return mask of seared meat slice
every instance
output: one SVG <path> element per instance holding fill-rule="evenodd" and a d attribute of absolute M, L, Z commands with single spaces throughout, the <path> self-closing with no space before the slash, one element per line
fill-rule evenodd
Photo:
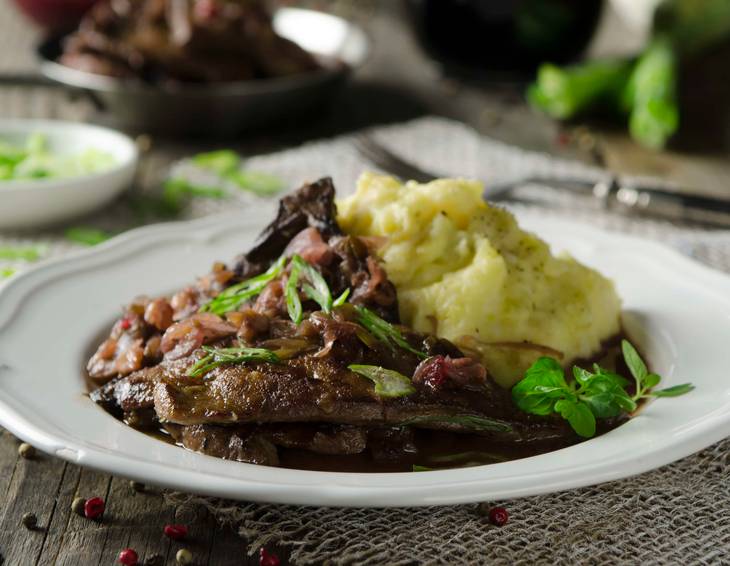
<path fill-rule="evenodd" d="M 167 423 L 164 427 L 176 442 L 188 449 L 197 452 L 220 458 L 255 464 L 277 466 L 279 462 L 277 450 L 273 443 L 257 432 L 255 426 L 230 428 L 204 425 L 181 426 Z"/>
<path fill-rule="evenodd" d="M 242 425 L 236 426 L 192 425 L 186 426 L 168 423 L 163 427 L 177 443 L 190 450 L 221 458 L 257 464 L 276 466 L 279 460 L 276 447 L 297 448 L 320 454 L 335 455 L 358 454 L 364 451 L 367 445 L 368 433 L 364 428 L 342 425 L 309 425 L 305 424 L 289 425 Z"/>

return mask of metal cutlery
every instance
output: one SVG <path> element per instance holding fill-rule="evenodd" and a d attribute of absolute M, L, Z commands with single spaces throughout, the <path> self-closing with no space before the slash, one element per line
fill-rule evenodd
<path fill-rule="evenodd" d="M 484 196 L 491 201 L 526 200 L 515 195 L 517 189 L 531 185 L 539 185 L 589 198 L 597 202 L 605 209 L 623 213 L 644 215 L 671 221 L 697 223 L 708 226 L 730 228 L 730 200 L 720 198 L 680 193 L 658 186 L 631 184 L 614 175 L 610 175 L 600 180 L 575 178 L 541 177 L 528 177 L 488 186 Z M 369 136 L 360 134 L 354 141 L 354 146 L 363 157 L 386 172 L 403 179 L 425 183 L 444 176 L 431 171 L 427 171 L 404 159 Z"/>

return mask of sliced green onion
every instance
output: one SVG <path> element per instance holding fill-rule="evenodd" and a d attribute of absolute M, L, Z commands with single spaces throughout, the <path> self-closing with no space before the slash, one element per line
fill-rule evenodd
<path fill-rule="evenodd" d="M 227 149 L 220 150 L 196 154 L 191 159 L 192 163 L 201 168 L 212 171 L 221 176 L 225 176 L 237 171 L 241 164 L 241 158 L 234 150 Z"/>
<path fill-rule="evenodd" d="M 64 234 L 67 240 L 89 246 L 93 246 L 101 243 L 107 240 L 111 237 L 111 234 L 103 230 L 90 227 L 80 226 L 67 229 Z"/>
<path fill-rule="evenodd" d="M 338 307 L 344 305 L 347 300 L 350 294 L 350 288 L 347 288 L 344 292 L 333 301 L 332 306 L 334 307 Z"/>
<path fill-rule="evenodd" d="M 297 268 L 299 274 L 303 275 L 311 284 L 303 284 L 303 290 L 308 297 L 318 303 L 324 312 L 330 313 L 333 305 L 332 295 L 327 283 L 320 273 L 310 264 L 297 254 L 292 257 L 292 265 Z"/>
<path fill-rule="evenodd" d="M 31 262 L 40 259 L 45 251 L 45 249 L 39 246 L 15 247 L 5 246 L 7 247 L 0 247 L 0 260 L 21 261 Z"/>
<path fill-rule="evenodd" d="M 240 364 L 248 362 L 262 362 L 277 363 L 280 361 L 277 355 L 270 350 L 259 348 L 236 347 L 230 348 L 216 348 L 205 346 L 202 348 L 207 354 L 187 370 L 186 375 L 193 377 L 198 377 L 205 374 L 213 369 L 222 365 L 231 364 Z"/>
<path fill-rule="evenodd" d="M 407 396 L 416 392 L 411 379 L 396 371 L 383 368 L 379 366 L 354 364 L 348 366 L 348 369 L 372 381 L 375 385 L 375 392 L 378 396 L 386 398 L 391 398 Z"/>
<path fill-rule="evenodd" d="M 300 269 L 298 265 L 292 264 L 289 276 L 285 288 L 285 295 L 288 313 L 292 321 L 297 324 L 301 323 L 303 312 L 302 306 L 297 287 L 299 277 Z"/>
<path fill-rule="evenodd" d="M 284 182 L 279 178 L 273 175 L 262 172 L 242 170 L 236 170 L 225 175 L 225 178 L 235 184 L 240 188 L 251 192 L 261 196 L 269 196 L 277 193 L 283 190 L 284 186 Z"/>
<path fill-rule="evenodd" d="M 210 312 L 220 315 L 236 310 L 240 305 L 261 293 L 268 283 L 279 276 L 283 270 L 286 258 L 280 257 L 267 271 L 259 275 L 227 288 L 216 297 L 201 307 L 200 312 Z"/>
<path fill-rule="evenodd" d="M 399 330 L 370 310 L 362 306 L 356 306 L 359 315 L 358 322 L 380 341 L 388 345 L 395 351 L 395 345 L 422 358 L 428 358 L 427 354 L 414 348 L 408 343 Z"/>

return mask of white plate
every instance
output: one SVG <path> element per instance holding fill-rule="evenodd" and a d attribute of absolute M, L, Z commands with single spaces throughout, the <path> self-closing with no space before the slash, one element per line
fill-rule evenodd
<path fill-rule="evenodd" d="M 138 160 L 138 151 L 133 141 L 127 136 L 113 130 L 81 123 L 45 120 L 3 119 L 0 123 L 0 139 L 22 145 L 31 133 L 45 134 L 51 153 L 74 154 L 92 148 L 111 154 L 116 162 L 107 169 L 82 176 L 67 178 L 0 181 L 0 229 L 24 229 L 48 225 L 83 215 L 107 204 L 131 184 Z"/>
<path fill-rule="evenodd" d="M 727 378 L 728 346 L 730 342 L 730 279 L 657 244 L 579 225 L 529 218 L 524 223 L 560 249 L 565 249 L 614 278 L 624 299 L 628 329 L 669 385 L 691 380 L 698 388 L 687 396 L 650 403 L 638 417 L 605 435 L 571 447 L 540 456 L 493 465 L 443 471 L 389 474 L 326 473 L 264 467 L 217 459 L 165 444 L 123 425 L 92 403 L 86 396 L 81 372 L 91 345 L 120 312 L 120 306 L 137 294 L 168 293 L 206 272 L 215 259 L 229 260 L 247 247 L 272 212 L 269 208 L 188 223 L 150 227 L 132 232 L 71 258 L 52 262 L 16 277 L 0 293 L 0 425 L 43 450 L 73 462 L 149 483 L 187 491 L 246 500 L 318 505 L 387 506 L 450 504 L 530 495 L 583 486 L 630 476 L 668 463 L 719 441 L 730 433 L 730 382 Z"/>

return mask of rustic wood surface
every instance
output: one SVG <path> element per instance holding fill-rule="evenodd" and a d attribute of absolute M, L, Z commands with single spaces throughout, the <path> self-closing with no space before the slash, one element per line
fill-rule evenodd
<path fill-rule="evenodd" d="M 424 57 L 398 18 L 403 15 L 393 2 L 382 1 L 371 5 L 367 26 L 374 41 L 374 55 L 355 83 L 340 97 L 331 111 L 305 123 L 289 124 L 236 142 L 236 146 L 249 153 L 270 150 L 376 123 L 394 122 L 433 112 L 466 121 L 485 134 L 520 146 L 578 159 L 603 163 L 620 173 L 657 175 L 685 188 L 730 196 L 728 148 L 730 135 L 728 113 L 719 102 L 708 122 L 706 110 L 689 110 L 690 119 L 675 149 L 660 154 L 638 148 L 620 131 L 582 125 L 560 126 L 529 111 L 515 86 L 470 85 L 444 77 L 442 70 Z M 224 566 L 259 563 L 256 556 L 248 557 L 246 542 L 231 530 L 218 527 L 204 511 L 194 513 L 165 504 L 161 494 L 152 489 L 137 494 L 126 479 L 84 469 L 41 453 L 29 461 L 18 456 L 18 441 L 0 429 L 0 552 L 7 565 L 113 565 L 120 549 L 133 546 L 143 559 L 159 553 L 167 564 L 175 564 L 175 551 L 184 546 L 193 553 L 196 565 Z M 93 118 L 93 109 L 85 102 L 48 89 L 0 85 L 0 117 L 59 117 L 82 120 Z M 35 73 L 31 50 L 38 35 L 29 24 L 13 13 L 6 0 L 0 0 L 0 73 Z M 707 99 L 727 101 L 730 83 L 701 87 L 704 68 L 697 69 L 685 98 L 701 108 Z M 156 167 L 173 157 L 212 147 L 212 142 L 155 140 Z M 71 502 L 76 497 L 105 497 L 108 507 L 101 523 L 85 519 L 71 512 Z M 182 522 L 190 526 L 190 538 L 183 543 L 172 542 L 161 533 L 164 523 Z M 39 527 L 29 531 L 20 522 L 25 512 L 37 514 Z M 285 562 L 285 549 L 274 549 Z M 713 58 L 726 61 L 721 52 Z"/>

